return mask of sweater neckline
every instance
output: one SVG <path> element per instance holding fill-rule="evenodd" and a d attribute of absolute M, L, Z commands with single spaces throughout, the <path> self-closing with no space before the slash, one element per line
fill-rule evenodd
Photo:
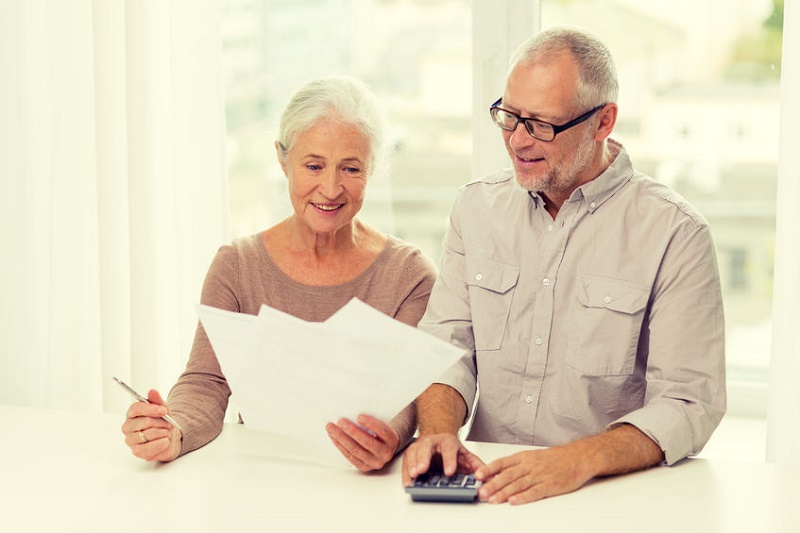
<path fill-rule="evenodd" d="M 387 240 L 383 248 L 376 258 L 365 269 L 352 279 L 344 283 L 332 285 L 311 285 L 300 282 L 294 279 L 282 270 L 275 262 L 263 243 L 263 231 L 252 236 L 254 240 L 253 244 L 259 249 L 259 254 L 264 261 L 267 268 L 278 282 L 295 290 L 310 293 L 314 292 L 318 293 L 325 292 L 335 293 L 345 291 L 351 292 L 353 286 L 360 285 L 364 279 L 388 261 L 391 249 L 395 246 L 396 240 L 393 236 L 387 234 Z"/>

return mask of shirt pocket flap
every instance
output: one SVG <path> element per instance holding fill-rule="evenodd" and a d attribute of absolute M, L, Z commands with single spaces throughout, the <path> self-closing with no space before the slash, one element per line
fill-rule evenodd
<path fill-rule="evenodd" d="M 519 275 L 519 267 L 498 262 L 491 259 L 480 257 L 466 256 L 466 284 L 483 288 L 499 294 L 505 293 L 516 285 Z"/>
<path fill-rule="evenodd" d="M 634 314 L 642 310 L 647 303 L 649 296 L 649 291 L 645 288 L 630 282 L 601 277 L 582 275 L 580 279 L 577 293 L 578 299 L 584 306 L 594 308 L 602 308 L 629 314 Z"/>

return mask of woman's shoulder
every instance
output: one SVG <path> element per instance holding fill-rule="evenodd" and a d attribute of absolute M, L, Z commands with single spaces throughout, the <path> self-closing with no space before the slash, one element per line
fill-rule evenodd
<path fill-rule="evenodd" d="M 231 248 L 235 249 L 238 254 L 248 256 L 255 255 L 259 255 L 263 247 L 263 231 L 255 234 L 234 238 L 229 245 Z"/>
<path fill-rule="evenodd" d="M 237 269 L 251 265 L 263 263 L 263 246 L 261 240 L 261 233 L 235 238 L 233 240 L 220 246 L 217 251 L 213 262 L 215 267 L 219 269 L 235 268 Z"/>
<path fill-rule="evenodd" d="M 436 267 L 433 261 L 419 246 L 401 239 L 392 235 L 388 235 L 386 246 L 382 255 L 385 262 L 389 265 L 393 265 L 403 270 L 414 270 L 425 274 L 436 275 Z"/>

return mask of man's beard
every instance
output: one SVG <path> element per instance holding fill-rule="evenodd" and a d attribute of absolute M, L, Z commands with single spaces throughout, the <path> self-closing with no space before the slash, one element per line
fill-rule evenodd
<path fill-rule="evenodd" d="M 564 159 L 548 170 L 541 177 L 534 177 L 520 176 L 513 166 L 515 177 L 520 186 L 532 192 L 565 191 L 573 188 L 578 179 L 578 175 L 588 166 L 592 159 L 594 146 L 589 134 L 582 139 L 572 157 Z M 591 130 L 587 131 L 591 135 Z"/>

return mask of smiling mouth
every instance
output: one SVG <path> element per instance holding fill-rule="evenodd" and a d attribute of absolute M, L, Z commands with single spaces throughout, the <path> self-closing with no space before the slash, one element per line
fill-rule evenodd
<path fill-rule="evenodd" d="M 322 211 L 328 212 L 332 212 L 337 210 L 341 208 L 344 204 L 320 204 L 312 203 L 313 206 L 318 209 Z"/>
<path fill-rule="evenodd" d="M 540 158 L 526 158 L 521 156 L 517 156 L 517 159 L 523 163 L 532 163 L 537 162 L 544 161 L 544 158 L 538 157 Z"/>

